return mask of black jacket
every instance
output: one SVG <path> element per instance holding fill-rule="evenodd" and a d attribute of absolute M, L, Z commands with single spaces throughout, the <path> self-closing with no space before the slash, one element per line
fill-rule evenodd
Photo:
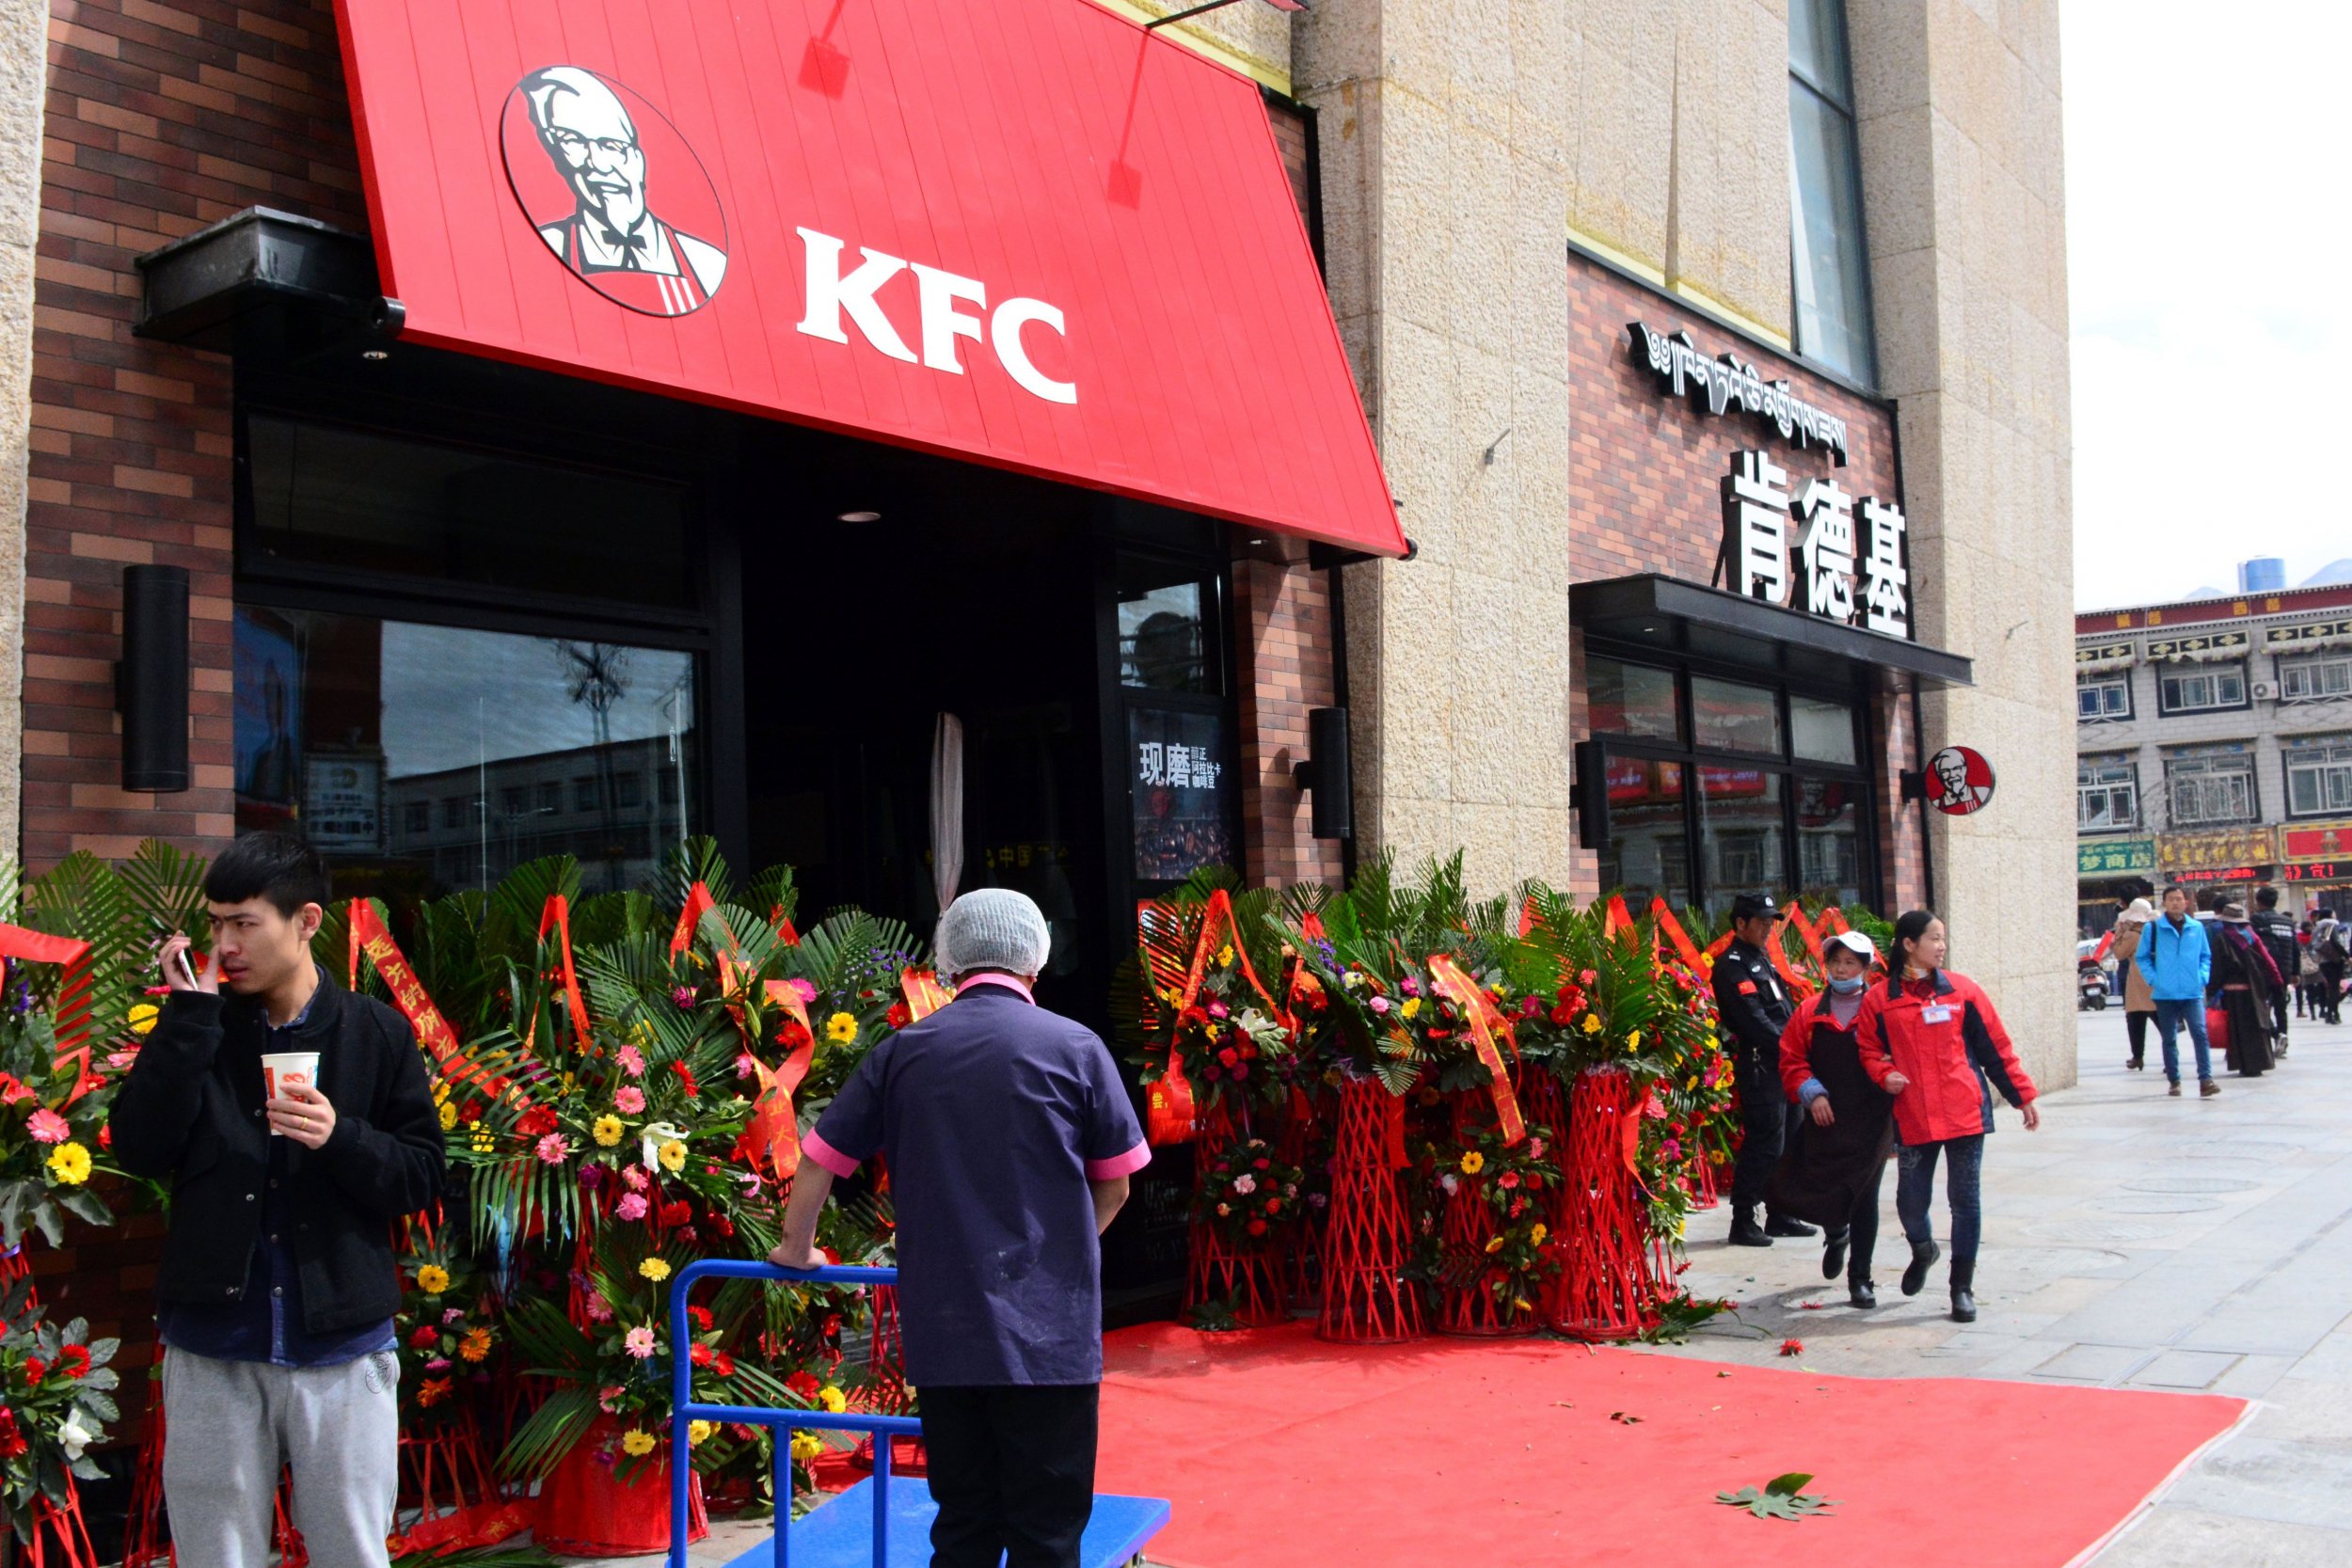
<path fill-rule="evenodd" d="M 1719 1018 L 1737 1068 L 1744 1072 L 1760 1070 L 1776 1084 L 1781 1035 L 1793 1012 L 1794 1001 L 1765 950 L 1737 938 L 1715 961 L 1710 978 Z"/>
<path fill-rule="evenodd" d="M 2276 910 L 2258 911 L 2250 916 L 2249 923 L 2266 949 L 2287 985 L 2292 988 L 2299 972 L 2300 945 L 2295 922 L 2291 917 Z"/>
<path fill-rule="evenodd" d="M 309 1018 L 291 1038 L 294 1048 L 321 1052 L 318 1088 L 337 1112 L 335 1130 L 315 1152 L 290 1142 L 284 1150 L 306 1328 L 315 1335 L 359 1327 L 395 1315 L 401 1288 L 391 1251 L 391 1223 L 436 1201 L 444 1173 L 444 1143 L 422 1059 L 409 1026 L 395 1010 L 323 980 Z M 172 1204 L 156 1291 L 165 1300 L 213 1304 L 242 1299 L 261 1227 L 270 1149 L 260 1068 L 267 1021 L 257 999 L 173 990 L 119 1092 L 109 1118 L 113 1156 L 131 1174 L 171 1181 Z"/>

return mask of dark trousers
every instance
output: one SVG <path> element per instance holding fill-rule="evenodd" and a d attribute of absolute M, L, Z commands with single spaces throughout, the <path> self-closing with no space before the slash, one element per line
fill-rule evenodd
<path fill-rule="evenodd" d="M 2322 962 L 2319 966 L 2322 982 L 2319 1000 L 2320 1017 L 2329 1023 L 2341 1022 L 2340 1006 L 2345 965 L 2340 962 Z"/>
<path fill-rule="evenodd" d="M 1867 1186 L 1857 1196 L 1850 1218 L 1842 1232 L 1850 1248 L 1846 1275 L 1851 1284 L 1870 1280 L 1876 1238 L 1879 1230 L 1881 1199 L 1885 1164 L 1883 1161 L 1874 1168 Z M 1825 1241 L 1835 1241 L 1839 1232 L 1825 1233 Z"/>
<path fill-rule="evenodd" d="M 929 1484 L 939 1511 L 931 1530 L 932 1568 L 1078 1568 L 1080 1541 L 1091 1511 L 1097 1446 L 1099 1385 L 1056 1386 L 943 1386 L 925 1384 L 919 1391 Z"/>
<path fill-rule="evenodd" d="M 1951 1255 L 1954 1264 L 1973 1264 L 1979 1250 L 1981 1220 L 1980 1180 L 1984 1135 L 1975 1135 L 1899 1148 L 1898 1212 L 1908 1240 L 1916 1244 L 1934 1239 L 1931 1209 L 1936 1165 L 1940 1155 L 1947 1161 L 1947 1190 L 1951 1220 Z"/>
<path fill-rule="evenodd" d="M 2142 1012 L 2127 1012 L 2126 1022 L 2131 1061 L 2137 1063 L 2144 1060 L 2147 1029 L 2153 1014 Z"/>
<path fill-rule="evenodd" d="M 1766 1189 L 1791 1135 L 1798 1108 L 1788 1103 L 1775 1078 L 1743 1075 L 1740 1092 L 1743 1138 L 1735 1162 L 1731 1195 L 1735 1212 L 1748 1212 L 1765 1203 Z"/>

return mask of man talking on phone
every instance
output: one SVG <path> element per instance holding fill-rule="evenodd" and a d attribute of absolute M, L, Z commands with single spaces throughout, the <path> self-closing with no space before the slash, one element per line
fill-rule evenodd
<path fill-rule="evenodd" d="M 264 1568 L 272 1550 L 273 1498 L 281 1465 L 293 1468 L 292 1513 L 315 1568 L 385 1568 L 396 1491 L 399 1274 L 390 1251 L 392 1222 L 435 1201 L 444 1172 L 443 1138 L 423 1065 L 408 1023 L 393 1009 L 334 986 L 310 954 L 329 895 L 327 874 L 314 848 L 284 834 L 244 836 L 213 863 L 204 881 L 211 957 L 199 974 L 185 933 L 170 936 L 158 952 L 168 996 L 110 1112 L 112 1152 L 128 1172 L 172 1182 L 171 1213 L 157 1284 L 167 1431 L 163 1480 L 180 1568 Z"/>

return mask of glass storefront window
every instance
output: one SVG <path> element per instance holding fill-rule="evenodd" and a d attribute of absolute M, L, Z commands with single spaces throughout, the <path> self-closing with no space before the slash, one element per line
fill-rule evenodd
<path fill-rule="evenodd" d="M 1675 677 L 1672 672 L 1596 657 L 1587 658 L 1585 682 L 1592 732 L 1673 741 L 1679 739 Z"/>
<path fill-rule="evenodd" d="M 1777 698 L 1773 690 L 1705 676 L 1693 676 L 1691 682 L 1693 742 L 1700 749 L 1781 753 L 1782 744 Z"/>
<path fill-rule="evenodd" d="M 1790 726 L 1793 754 L 1799 760 L 1851 766 L 1857 764 L 1854 714 L 1851 705 L 1806 696 L 1790 696 Z"/>
<path fill-rule="evenodd" d="M 691 654 L 604 641 L 516 635 L 332 613 L 240 606 L 235 616 L 234 748 L 237 829 L 300 832 L 340 864 L 373 873 L 361 880 L 427 895 L 491 884 L 520 863 L 559 852 L 579 858 L 586 892 L 618 891 L 645 883 L 668 849 L 692 832 L 698 776 L 695 659 Z"/>
<path fill-rule="evenodd" d="M 1860 903 L 1863 857 L 1859 803 L 1861 785 L 1848 781 L 1800 776 L 1794 781 L 1799 865 L 1798 887 L 1801 899 L 1809 911 L 1823 902 Z"/>
<path fill-rule="evenodd" d="M 1733 898 L 1741 893 L 1786 893 L 1787 863 L 1781 774 L 1761 769 L 1703 765 L 1695 768 L 1699 784 L 1699 838 L 1708 906 L 1714 915 L 1726 915 Z"/>
<path fill-rule="evenodd" d="M 1208 634 L 1215 584 L 1199 577 L 1197 567 L 1173 566 L 1133 555 L 1120 558 L 1117 608 L 1120 681 L 1126 687 L 1204 694 L 1215 689 L 1217 673 L 1212 663 L 1212 640 Z"/>
<path fill-rule="evenodd" d="M 501 590 L 685 609 L 695 601 L 686 485 L 254 412 L 246 416 L 250 481 L 249 531 L 244 545 L 253 565 L 270 569 L 306 567 L 422 578 Z"/>
<path fill-rule="evenodd" d="M 1607 779 L 1612 832 L 1611 847 L 1600 855 L 1599 879 L 1605 891 L 1623 891 L 1633 910 L 1644 909 L 1652 897 L 1662 897 L 1671 908 L 1681 911 L 1691 900 L 1688 838 L 1684 806 L 1685 767 L 1679 762 L 1613 755 L 1608 761 Z"/>

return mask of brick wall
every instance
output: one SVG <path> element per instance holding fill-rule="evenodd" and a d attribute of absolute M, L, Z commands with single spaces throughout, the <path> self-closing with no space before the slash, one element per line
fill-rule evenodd
<path fill-rule="evenodd" d="M 1855 496 L 1899 496 L 1893 410 L 1858 396 L 1582 256 L 1568 257 L 1569 353 L 1573 403 L 1568 498 L 1576 522 L 1571 551 L 1572 577 L 1580 582 L 1655 571 L 1701 584 L 1711 582 L 1723 531 L 1720 484 L 1739 450 L 1761 450 L 1788 473 L 1792 494 L 1814 477 L 1832 478 Z M 1745 414 L 1710 415 L 1689 398 L 1676 398 L 1630 354 L 1626 327 L 1638 320 L 1661 332 L 1686 327 L 1704 355 L 1734 354 L 1769 380 L 1787 378 L 1804 398 L 1849 421 L 1850 461 L 1842 469 L 1823 449 L 1801 450 Z M 1878 792 L 1882 863 L 1900 907 L 1924 895 L 1917 805 L 1900 806 L 1899 773 L 1918 764 L 1907 694 L 1888 693 L 1874 703 L 1869 733 L 1886 741 L 1890 757 Z M 1581 634 L 1576 641 L 1570 727 L 1578 739 L 1587 736 Z M 1596 892 L 1597 858 L 1580 847 L 1575 867 L 1578 891 Z"/>
<path fill-rule="evenodd" d="M 226 358 L 133 338 L 139 284 L 132 258 L 252 204 L 265 203 L 358 229 L 365 224 L 329 0 L 56 0 L 52 14 L 36 320 L 26 578 L 24 857 L 34 869 L 79 848 L 118 856 L 151 833 L 206 849 L 232 833 L 230 586 L 231 436 L 230 368 Z M 192 573 L 192 790 L 164 797 L 122 793 L 110 666 L 119 654 L 121 568 L 135 562 L 181 565 Z"/>
<path fill-rule="evenodd" d="M 1309 756 L 1308 711 L 1337 702 L 1328 574 L 1308 566 L 1304 544 L 1281 540 L 1234 562 L 1234 621 L 1243 775 L 1242 800 L 1245 857 L 1252 880 L 1268 886 L 1312 879 L 1337 885 L 1342 879 L 1341 845 L 1311 836 L 1309 800 L 1293 775 L 1294 765 Z"/>

